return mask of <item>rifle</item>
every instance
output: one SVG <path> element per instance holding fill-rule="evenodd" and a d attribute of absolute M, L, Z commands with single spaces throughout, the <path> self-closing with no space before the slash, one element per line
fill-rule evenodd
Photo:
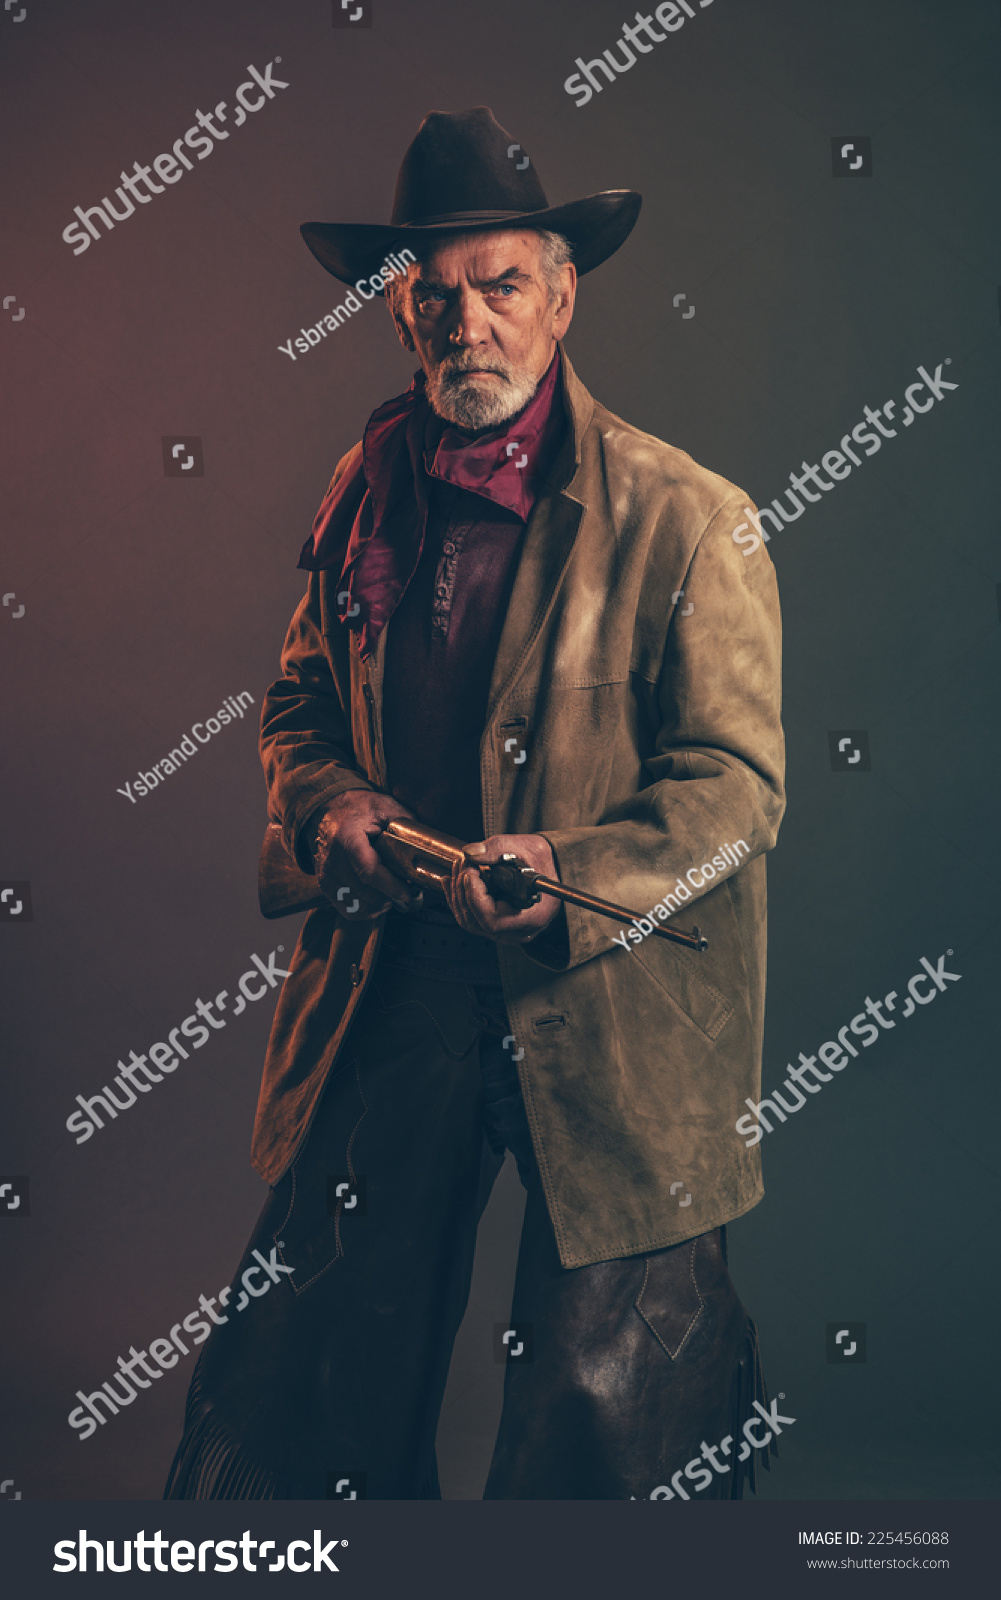
<path fill-rule="evenodd" d="M 505 854 L 497 863 L 485 864 L 467 856 L 467 846 L 447 833 L 401 819 L 390 821 L 373 845 L 381 860 L 411 885 L 445 900 L 444 885 L 449 882 L 456 861 L 477 868 L 490 895 L 520 909 L 537 902 L 543 894 L 617 920 L 631 922 L 636 915 L 630 910 L 541 875 L 514 854 Z M 259 863 L 259 903 L 263 915 L 270 919 L 333 903 L 317 889 L 316 878 L 303 872 L 287 853 L 278 824 L 270 824 L 266 832 Z M 689 932 L 654 924 L 653 934 L 698 951 L 708 949 L 708 942 L 697 926 Z"/>

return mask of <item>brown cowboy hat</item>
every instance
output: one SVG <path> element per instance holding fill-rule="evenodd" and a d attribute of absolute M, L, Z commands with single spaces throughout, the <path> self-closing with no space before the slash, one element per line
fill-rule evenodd
<path fill-rule="evenodd" d="M 481 106 L 457 113 L 430 112 L 424 119 L 401 164 L 390 224 L 306 223 L 300 230 L 309 250 L 327 271 L 344 283 L 353 284 L 376 269 L 392 249 L 448 232 L 516 227 L 551 230 L 569 238 L 578 275 L 590 271 L 616 252 L 633 228 L 641 206 L 641 194 L 631 190 L 606 191 L 560 206 L 550 207 L 540 181 L 525 152 L 498 123 L 489 107 Z"/>

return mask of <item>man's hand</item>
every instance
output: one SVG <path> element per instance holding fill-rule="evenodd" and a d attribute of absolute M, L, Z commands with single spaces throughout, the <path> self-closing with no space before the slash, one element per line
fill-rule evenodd
<path fill-rule="evenodd" d="M 372 920 L 388 910 L 391 902 L 406 911 L 420 901 L 420 895 L 383 863 L 372 846 L 387 822 L 397 818 L 416 820 L 410 811 L 388 794 L 366 789 L 345 790 L 311 823 L 307 835 L 319 887 L 342 915 L 353 921 Z"/>
<path fill-rule="evenodd" d="M 519 910 L 502 900 L 494 900 L 487 891 L 480 873 L 475 867 L 456 863 L 446 891 L 449 907 L 457 922 L 468 932 L 487 936 L 499 943 L 523 944 L 539 935 L 559 913 L 562 903 L 552 895 L 542 895 L 537 903 Z M 488 864 L 499 861 L 504 853 L 514 854 L 542 875 L 558 881 L 558 873 L 552 850 L 547 840 L 539 834 L 523 835 L 496 835 L 468 847 L 466 853 Z"/>

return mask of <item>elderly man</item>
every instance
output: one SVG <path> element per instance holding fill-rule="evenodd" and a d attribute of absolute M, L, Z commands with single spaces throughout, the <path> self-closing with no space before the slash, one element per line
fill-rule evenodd
<path fill-rule="evenodd" d="M 261 745 L 273 816 L 290 856 L 326 897 L 305 921 L 277 1009 L 259 1104 L 252 1159 L 273 1189 L 192 1381 L 186 1427 L 166 1492 L 171 1498 L 439 1498 L 434 1436 L 453 1343 L 467 1300 L 478 1219 L 506 1150 L 515 1156 L 528 1196 L 510 1324 L 483 1359 L 506 1359 L 504 1410 L 485 1494 L 490 1498 L 739 1497 L 766 1441 L 750 1421 L 765 1399 L 754 1329 L 726 1273 L 725 1226 L 762 1197 L 758 1148 L 747 1150 L 733 1123 L 760 1091 L 765 949 L 765 862 L 783 811 L 778 605 L 773 570 L 743 492 L 595 403 L 562 348 L 579 278 L 620 247 L 639 214 L 639 195 L 619 190 L 552 208 L 523 150 L 484 107 L 426 117 L 402 165 L 390 226 L 313 224 L 302 231 L 313 253 L 340 281 L 384 284 L 398 336 L 421 366 L 408 392 L 380 406 L 337 468 L 300 562 L 311 573 L 263 709 Z M 471 844 L 436 907 L 381 861 L 373 844 L 391 818 L 415 818 Z M 631 930 L 549 896 L 522 910 L 491 897 L 477 868 L 508 851 L 550 877 L 644 912 Z M 709 949 L 699 953 L 650 934 L 695 903 Z M 242 1271 L 270 1261 L 274 1287 L 233 1315 Z M 413 257 L 407 273 L 373 271 L 390 248 Z"/>

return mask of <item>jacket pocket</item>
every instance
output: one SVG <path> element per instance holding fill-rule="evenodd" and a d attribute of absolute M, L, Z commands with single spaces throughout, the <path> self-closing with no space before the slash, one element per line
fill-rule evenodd
<path fill-rule="evenodd" d="M 734 1013 L 734 1006 L 721 992 L 699 974 L 696 964 L 698 957 L 688 955 L 681 947 L 649 937 L 642 944 L 633 948 L 633 958 L 641 968 L 706 1036 L 711 1042 L 716 1040 Z"/>

